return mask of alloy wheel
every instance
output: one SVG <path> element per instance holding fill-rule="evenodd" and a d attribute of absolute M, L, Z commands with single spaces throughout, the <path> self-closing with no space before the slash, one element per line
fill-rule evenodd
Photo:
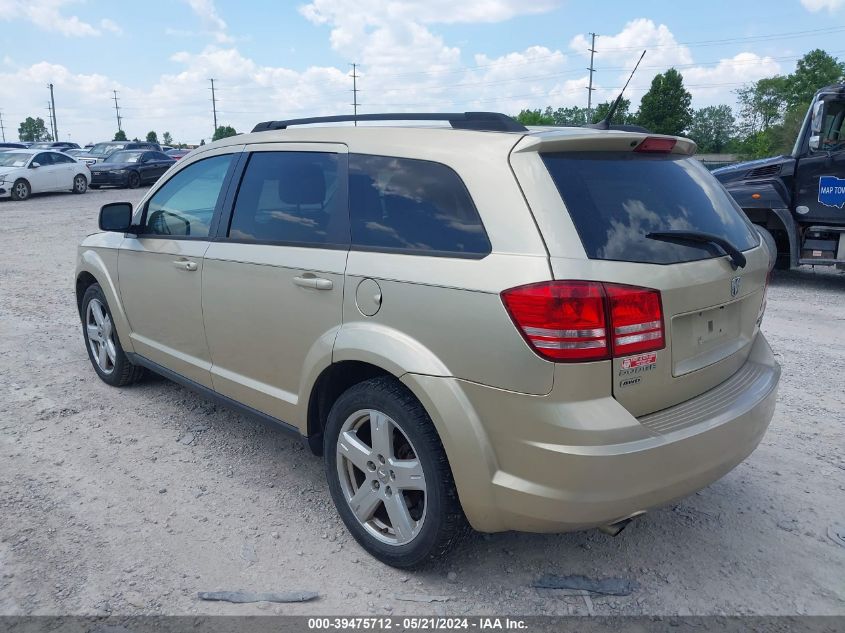
<path fill-rule="evenodd" d="M 97 299 L 92 299 L 88 304 L 86 311 L 86 332 L 92 355 L 99 369 L 105 374 L 110 374 L 115 370 L 116 354 L 113 325 L 110 316 L 101 302 Z"/>
<path fill-rule="evenodd" d="M 84 176 L 78 175 L 74 181 L 74 189 L 79 193 L 84 193 L 87 188 L 87 181 Z"/>
<path fill-rule="evenodd" d="M 346 419 L 339 434 L 336 449 L 337 472 L 345 499 L 357 520 L 370 534 L 383 543 L 396 546 L 407 544 L 419 534 L 425 519 L 427 505 L 425 474 L 417 454 L 409 438 L 397 422 L 382 412 L 370 409 L 355 411 Z"/>

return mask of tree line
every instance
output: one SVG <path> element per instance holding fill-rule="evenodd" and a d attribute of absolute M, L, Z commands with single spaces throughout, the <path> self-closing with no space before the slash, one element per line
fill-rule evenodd
<path fill-rule="evenodd" d="M 806 54 L 798 61 L 794 72 L 761 79 L 736 90 L 737 108 L 724 104 L 692 109 L 692 96 L 684 87 L 682 74 L 673 68 L 654 77 L 636 112 L 630 112 L 630 100 L 623 98 L 613 118 L 613 123 L 641 125 L 652 132 L 689 137 L 697 142 L 700 153 L 735 153 L 744 158 L 757 158 L 790 152 L 813 96 L 819 88 L 842 81 L 845 76 L 845 63 L 817 48 Z M 606 116 L 612 102 L 605 102 L 594 109 L 588 122 L 588 109 L 575 106 L 520 111 L 516 118 L 525 125 L 579 126 L 600 121 Z"/>

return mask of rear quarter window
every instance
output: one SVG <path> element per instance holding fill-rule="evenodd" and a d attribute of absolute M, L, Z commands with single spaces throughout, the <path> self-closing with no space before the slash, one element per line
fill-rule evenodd
<path fill-rule="evenodd" d="M 463 182 L 453 169 L 440 163 L 422 160 L 373 155 L 349 154 L 349 193 L 352 245 L 359 250 L 375 250 L 410 254 L 478 258 L 490 253 L 491 246 L 478 212 Z"/>
<path fill-rule="evenodd" d="M 707 244 L 668 242 L 646 237 L 651 232 L 674 230 L 706 232 L 725 238 L 742 252 L 757 246 L 759 239 L 744 215 L 718 181 L 694 158 L 669 154 L 652 154 L 592 152 L 544 153 L 542 158 L 566 206 L 589 258 L 647 263 L 668 264 L 722 256 L 723 252 L 717 247 Z"/>

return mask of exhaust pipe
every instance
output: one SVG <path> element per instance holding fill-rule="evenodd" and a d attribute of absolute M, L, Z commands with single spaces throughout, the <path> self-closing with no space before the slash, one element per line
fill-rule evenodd
<path fill-rule="evenodd" d="M 621 533 L 634 519 L 646 513 L 644 511 L 640 511 L 632 514 L 627 517 L 610 524 L 599 526 L 597 529 L 603 533 L 614 537 Z"/>

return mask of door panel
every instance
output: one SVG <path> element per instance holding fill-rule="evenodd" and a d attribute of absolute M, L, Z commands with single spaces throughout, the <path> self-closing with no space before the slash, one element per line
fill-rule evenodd
<path fill-rule="evenodd" d="M 142 226 L 141 235 L 128 237 L 122 244 L 118 262 L 120 292 L 131 330 L 131 337 L 136 352 L 204 386 L 211 387 L 210 356 L 205 336 L 202 312 L 202 296 L 203 256 L 208 248 L 211 228 L 221 210 L 226 188 L 238 153 L 219 153 L 212 156 L 203 156 L 172 175 L 163 185 L 155 190 L 141 209 L 141 217 L 135 221 Z M 238 152 L 239 148 L 225 148 L 229 152 Z"/>
<path fill-rule="evenodd" d="M 342 317 L 343 278 L 348 250 L 347 169 L 345 145 L 272 143 L 246 147 L 250 153 L 232 207 L 231 218 L 223 217 L 217 237 L 205 255 L 203 278 L 203 314 L 212 363 L 211 374 L 215 390 L 253 408 L 305 430 L 308 389 L 302 378 L 316 366 L 330 364 L 332 345 Z"/>
<path fill-rule="evenodd" d="M 49 154 L 44 153 L 36 155 L 32 163 L 38 162 L 40 167 L 34 168 L 30 168 L 26 178 L 30 183 L 33 193 L 52 191 L 56 188 L 56 178 L 55 167 Z"/>
<path fill-rule="evenodd" d="M 821 152 L 800 159 L 797 166 L 796 183 L 796 206 L 806 206 L 810 212 L 798 216 L 802 222 L 830 222 L 841 223 L 845 222 L 845 195 L 840 191 L 845 184 L 845 149 L 829 153 Z M 824 183 L 820 180 L 825 177 Z M 824 184 L 825 190 L 821 189 Z"/>
<path fill-rule="evenodd" d="M 309 358 L 329 358 L 336 331 L 340 325 L 346 251 L 267 245 L 214 242 L 206 253 L 203 276 L 203 309 L 205 325 L 213 366 L 211 370 L 215 390 L 264 413 L 293 424 L 300 423 L 300 406 L 307 406 L 307 402 L 301 402 L 301 377 Z M 299 279 L 326 279 L 332 286 L 326 289 L 311 288 L 300 284 Z"/>
<path fill-rule="evenodd" d="M 202 258 L 209 245 L 207 241 L 130 237 L 123 242 L 118 262 L 121 296 L 131 327 L 131 338 L 136 352 L 149 359 L 210 388 L 210 360 L 202 322 L 201 287 L 203 262 Z"/>

